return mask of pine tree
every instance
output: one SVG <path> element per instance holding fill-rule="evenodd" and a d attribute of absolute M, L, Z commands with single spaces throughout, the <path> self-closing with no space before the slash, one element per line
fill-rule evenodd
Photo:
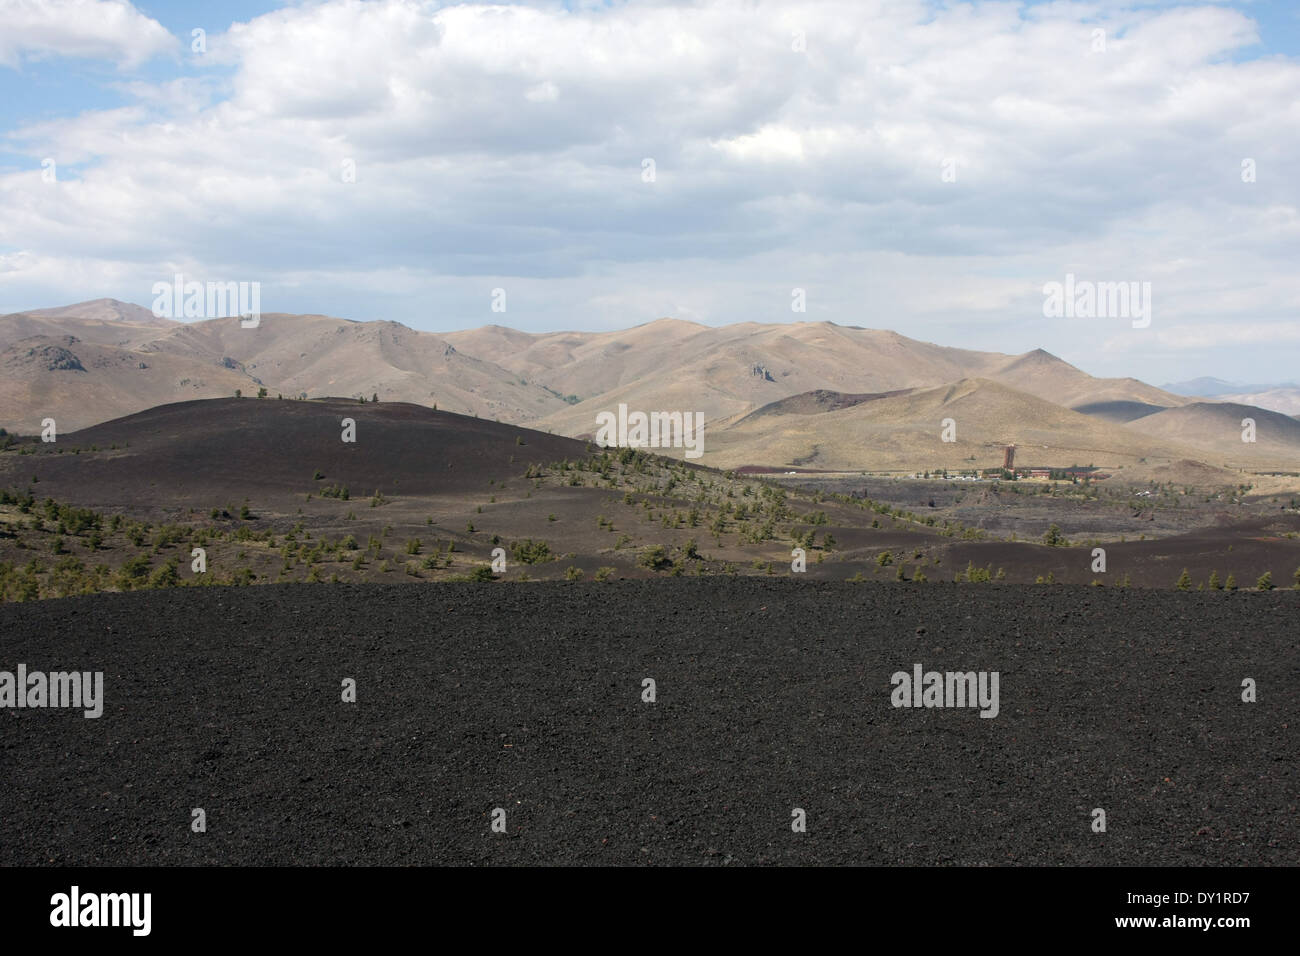
<path fill-rule="evenodd" d="M 1186 568 L 1184 568 L 1175 586 L 1179 590 L 1185 591 L 1190 590 L 1192 582 L 1191 576 Z"/>

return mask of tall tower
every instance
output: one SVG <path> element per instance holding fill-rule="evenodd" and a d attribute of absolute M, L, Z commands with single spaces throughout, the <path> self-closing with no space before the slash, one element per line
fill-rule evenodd
<path fill-rule="evenodd" d="M 1010 444 L 1005 447 L 1003 468 L 1008 471 L 1014 471 L 1014 466 L 1015 444 Z"/>

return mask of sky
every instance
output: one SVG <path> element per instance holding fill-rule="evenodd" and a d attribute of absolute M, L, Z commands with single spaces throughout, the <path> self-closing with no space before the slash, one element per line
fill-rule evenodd
<path fill-rule="evenodd" d="M 943 345 L 1019 354 L 1040 347 L 1096 375 L 1132 376 L 1157 384 L 1207 375 L 1254 384 L 1300 380 L 1300 3 L 939 3 L 920 0 L 458 3 L 383 0 L 294 3 L 91 0 L 0 0 L 0 314 L 109 296 L 151 307 L 157 282 L 259 282 L 262 312 L 320 313 L 436 331 L 499 324 L 530 331 L 621 329 L 667 316 L 703 323 L 821 321 L 888 330 Z M 1150 314 L 1045 314 L 1049 287 L 1074 285 L 1133 282 Z"/>

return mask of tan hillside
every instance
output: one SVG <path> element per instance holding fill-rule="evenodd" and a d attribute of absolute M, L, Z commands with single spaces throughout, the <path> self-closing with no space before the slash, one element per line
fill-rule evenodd
<path fill-rule="evenodd" d="M 21 434 L 39 434 L 43 418 L 54 417 L 59 433 L 74 430 L 117 416 L 120 409 L 147 407 L 188 399 L 230 397 L 238 387 L 251 395 L 249 378 L 237 371 L 188 357 L 149 353 L 85 342 L 73 336 L 29 336 L 0 350 L 0 427 Z"/>
<path fill-rule="evenodd" d="M 1170 407 L 1185 404 L 1189 399 L 1165 391 L 1132 378 L 1096 378 L 1041 349 L 1037 349 L 1013 359 L 986 376 L 1001 383 L 1070 408 L 1076 408 L 1081 405 L 1120 402 L 1138 402 L 1163 407 Z"/>
<path fill-rule="evenodd" d="M 306 393 L 309 397 L 379 395 L 385 401 L 403 401 L 517 423 L 527 422 L 565 404 L 561 399 L 498 365 L 464 353 L 437 334 L 419 332 L 393 322 L 358 322 L 323 316 L 264 313 L 257 328 L 244 328 L 237 317 L 217 319 L 180 326 L 152 342 L 147 349 L 217 361 L 231 358 L 248 373 L 287 395 Z"/>
<path fill-rule="evenodd" d="M 1061 466 L 1204 458 L 1215 466 L 1296 466 L 1290 431 L 1262 410 L 1259 446 L 1225 449 L 1212 439 L 1190 400 L 1131 379 L 1098 379 L 1039 349 L 1017 356 L 944 347 L 887 331 L 824 322 L 742 323 L 715 328 L 668 318 L 617 331 L 527 333 L 497 325 L 450 333 L 421 332 L 389 321 L 358 322 L 322 315 L 264 314 L 255 329 L 232 317 L 185 323 L 154 319 L 147 309 L 111 300 L 97 301 L 0 317 L 1 427 L 30 432 L 52 414 L 63 429 L 81 427 L 173 402 L 267 390 L 287 397 L 372 396 L 520 424 L 572 437 L 593 437 L 598 414 L 626 404 L 630 410 L 700 412 L 706 417 L 706 463 L 849 469 L 993 466 L 1007 441 L 1021 445 L 1017 463 Z M 939 422 L 947 416 L 958 420 L 958 443 L 938 443 Z"/>
<path fill-rule="evenodd" d="M 752 413 L 726 427 L 706 432 L 703 463 L 729 468 L 753 463 L 827 470 L 906 470 L 939 467 L 953 469 L 1000 467 L 1005 444 L 1016 443 L 1018 467 L 1066 467 L 1077 464 L 1113 468 L 1145 459 L 1177 460 L 1188 456 L 1186 448 L 1131 432 L 1123 426 L 1090 417 L 987 379 L 967 379 L 948 385 L 883 396 L 826 412 L 789 411 L 790 401 Z M 942 442 L 943 421 L 949 417 L 956 423 L 956 443 Z"/>
<path fill-rule="evenodd" d="M 83 427 L 163 404 L 197 398 L 231 397 L 237 389 L 254 396 L 260 386 L 287 397 L 357 396 L 379 394 L 387 401 L 405 401 L 510 422 L 525 423 L 565 405 L 559 397 L 499 366 L 459 351 L 441 338 L 389 322 L 355 322 L 330 317 L 265 314 L 256 328 L 244 328 L 237 317 L 150 326 L 98 318 L 84 319 L 63 315 L 75 306 L 41 315 L 29 312 L 0 317 L 0 364 L 5 374 L 0 386 L 0 426 L 27 433 L 43 418 L 54 414 L 62 429 Z M 48 351 L 55 348 L 69 351 L 71 359 Z"/>
<path fill-rule="evenodd" d="M 585 401 L 546 417 L 540 424 L 575 437 L 592 431 L 597 413 L 615 408 L 620 401 L 635 409 L 702 411 L 709 421 L 742 415 L 777 400 L 819 389 L 847 393 L 872 393 L 934 384 L 979 374 L 1006 363 L 1007 355 L 947 348 L 914 340 L 893 332 L 845 327 L 826 322 L 777 325 L 750 323 L 702 329 L 688 336 L 667 336 L 665 342 L 648 345 L 644 355 L 619 361 L 615 385 L 588 398 L 569 368 L 539 379 L 568 393 L 579 394 Z M 612 357 L 633 351 L 626 341 L 605 339 L 601 347 Z M 661 323 L 639 327 L 644 338 Z"/>
<path fill-rule="evenodd" d="M 529 380 L 534 380 L 566 395 L 572 394 L 587 398 L 663 371 L 698 346 L 686 344 L 702 332 L 712 331 L 708 327 L 685 321 L 665 318 L 624 330 L 605 332 L 564 332 L 532 334 L 497 326 L 440 334 L 442 338 L 464 352 L 484 357 Z"/>
<path fill-rule="evenodd" d="M 1197 460 L 1184 459 L 1157 465 L 1137 465 L 1126 468 L 1124 475 L 1131 480 L 1147 481 L 1177 485 L 1204 491 L 1210 491 L 1232 486 L 1242 482 L 1242 475 L 1234 470 L 1209 465 Z M 1251 482 L 1258 485 L 1258 479 Z"/>
<path fill-rule="evenodd" d="M 1174 441 L 1200 451 L 1199 457 L 1213 465 L 1231 468 L 1265 468 L 1288 471 L 1300 471 L 1300 421 L 1283 414 L 1254 406 L 1235 403 L 1194 402 L 1177 408 L 1169 409 L 1132 421 L 1126 427 L 1161 440 Z M 1255 422 L 1255 443 L 1244 442 L 1242 421 L 1248 417 Z"/>
<path fill-rule="evenodd" d="M 111 322 L 160 327 L 168 327 L 178 324 L 175 320 L 155 316 L 151 310 L 138 305 L 109 298 L 102 298 L 66 306 L 31 310 L 24 314 L 38 318 L 49 319 L 76 319 L 99 322 Z"/>
<path fill-rule="evenodd" d="M 0 316 L 0 350 L 20 340 L 41 335 L 56 337 L 71 335 L 83 341 L 127 348 L 139 346 L 155 339 L 167 329 L 181 324 L 165 320 L 166 325 L 140 324 L 111 319 L 86 319 L 73 316 L 53 316 L 26 312 Z"/>
<path fill-rule="evenodd" d="M 1098 379 L 1041 350 L 1015 356 L 943 347 L 894 333 L 818 322 L 777 325 L 745 323 L 719 328 L 690 327 L 690 333 L 673 325 L 662 343 L 632 346 L 623 339 L 602 335 L 597 358 L 585 352 L 592 344 L 577 345 L 576 333 L 567 335 L 565 355 L 576 363 L 546 371 L 530 370 L 537 381 L 585 400 L 544 418 L 540 424 L 563 434 L 582 435 L 593 429 L 596 415 L 625 401 L 631 409 L 703 411 L 707 420 L 727 420 L 783 398 L 819 390 L 858 394 L 922 387 L 969 378 L 986 378 L 1064 406 L 1136 400 L 1162 409 L 1187 401 L 1133 379 Z M 637 329 L 643 339 L 668 319 Z M 599 386 L 582 389 L 587 374 L 599 376 Z M 495 360 L 508 364 L 513 359 L 503 354 Z M 495 343 L 504 349 L 511 344 L 500 338 Z M 590 373 L 584 366 L 596 362 Z"/>
<path fill-rule="evenodd" d="M 1215 396 L 1211 401 L 1235 402 L 1240 404 L 1256 406 L 1294 417 L 1300 415 L 1300 388 L 1292 387 L 1279 387 L 1252 393 L 1239 393 Z"/>

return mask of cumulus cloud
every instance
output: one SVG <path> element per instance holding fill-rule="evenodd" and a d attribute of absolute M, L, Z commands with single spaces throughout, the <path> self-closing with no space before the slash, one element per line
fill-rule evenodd
<path fill-rule="evenodd" d="M 57 56 L 102 59 L 112 61 L 124 67 L 135 67 L 154 56 L 175 50 L 177 42 L 161 24 L 142 13 L 126 0 L 0 0 L 0 65 L 17 68 L 23 60 Z"/>
<path fill-rule="evenodd" d="M 261 279 L 267 308 L 386 316 L 430 328 L 503 320 L 488 310 L 493 284 L 513 288 L 506 322 L 524 327 L 629 325 L 668 310 L 706 322 L 815 318 L 886 327 L 951 344 L 1019 351 L 1041 345 L 1089 367 L 1119 371 L 1130 350 L 1105 344 L 1111 331 L 1043 321 L 1041 285 L 1071 272 L 1100 281 L 1148 280 L 1156 284 L 1154 325 L 1294 322 L 1300 188 L 1289 172 L 1300 141 L 1300 67 L 1288 57 L 1250 58 L 1258 27 L 1243 12 L 1218 6 L 1155 8 L 1061 2 L 1037 6 L 836 0 L 773 5 L 642 3 L 614 7 L 438 6 L 417 0 L 333 1 L 269 12 L 212 40 L 212 59 L 231 68 L 220 94 L 178 80 L 139 90 L 134 106 L 30 124 L 9 133 L 10 149 L 33 157 L 33 169 L 0 175 L 0 245 L 48 260 L 136 262 L 140 274 L 166 276 L 182 260 L 218 278 Z M 36 165 L 46 155 L 77 164 L 68 182 L 43 183 Z M 808 288 L 809 314 L 790 314 L 790 287 Z M 1242 181 L 1244 159 L 1258 171 L 1254 182 Z"/>

